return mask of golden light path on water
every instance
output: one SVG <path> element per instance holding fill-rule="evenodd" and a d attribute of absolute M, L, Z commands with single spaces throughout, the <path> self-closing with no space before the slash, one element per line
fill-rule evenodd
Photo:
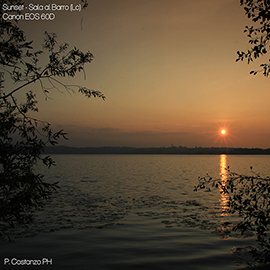
<path fill-rule="evenodd" d="M 224 155 L 220 155 L 220 176 L 221 182 L 223 186 L 226 185 L 228 177 L 227 164 L 227 155 L 223 154 Z M 229 199 L 227 194 L 224 194 L 221 192 L 221 196 L 220 203 L 222 212 L 223 212 L 221 216 L 227 216 L 226 210 L 228 209 L 227 202 L 228 204 Z M 222 191 L 221 189 L 219 190 Z"/>

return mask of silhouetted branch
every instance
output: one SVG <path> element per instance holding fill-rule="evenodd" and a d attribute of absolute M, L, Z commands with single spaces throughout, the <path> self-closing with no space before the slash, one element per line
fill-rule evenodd
<path fill-rule="evenodd" d="M 227 208 L 227 212 L 231 214 L 237 214 L 242 220 L 236 224 L 232 228 L 233 231 L 239 231 L 243 234 L 245 232 L 250 230 L 256 234 L 258 240 L 259 246 L 258 248 L 253 247 L 254 260 L 262 263 L 270 262 L 270 256 L 262 257 L 261 254 L 270 253 L 270 237 L 268 232 L 270 228 L 270 176 L 263 177 L 258 173 L 254 172 L 251 166 L 251 175 L 245 175 L 236 173 L 230 171 L 229 166 L 226 170 L 226 181 L 222 181 L 222 176 L 219 178 L 213 178 L 207 174 L 206 176 L 198 178 L 198 185 L 194 187 L 194 191 L 205 190 L 210 191 L 213 189 L 218 189 L 220 193 L 228 196 Z"/>

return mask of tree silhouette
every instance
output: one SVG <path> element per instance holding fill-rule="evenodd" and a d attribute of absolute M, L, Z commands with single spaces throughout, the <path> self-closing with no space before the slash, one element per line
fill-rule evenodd
<path fill-rule="evenodd" d="M 240 0 L 240 5 L 244 6 L 244 9 L 248 18 L 249 18 L 253 21 L 255 25 L 251 26 L 246 26 L 244 31 L 249 39 L 249 43 L 251 46 L 251 48 L 245 52 L 243 51 L 237 51 L 238 56 L 237 61 L 246 59 L 248 64 L 254 60 L 260 57 L 265 56 L 268 52 L 269 48 L 268 44 L 270 39 L 270 0 Z M 261 69 L 254 71 L 254 70 L 249 73 L 255 75 L 259 72 L 263 72 L 264 76 L 268 77 L 270 70 L 270 65 L 269 61 L 260 65 Z"/>
<path fill-rule="evenodd" d="M 51 90 L 61 87 L 70 92 L 76 90 L 88 98 L 93 97 L 106 98 L 101 92 L 77 85 L 67 85 L 59 80 L 67 76 L 72 78 L 79 72 L 84 72 L 84 65 L 93 61 L 93 55 L 89 51 L 85 53 L 76 48 L 69 50 L 68 43 L 58 44 L 56 34 L 45 32 L 43 49 L 36 51 L 32 46 L 34 41 L 28 41 L 23 30 L 19 28 L 18 23 L 2 19 L 3 12 L 0 8 L 0 66 L 1 70 L 0 75 L 0 233 L 4 234 L 11 226 L 25 225 L 32 221 L 31 211 L 44 205 L 44 201 L 48 199 L 58 187 L 57 183 L 48 183 L 43 180 L 44 176 L 34 170 L 35 166 L 40 162 L 49 167 L 55 164 L 51 157 L 42 155 L 45 146 L 57 144 L 59 138 L 67 139 L 66 134 L 63 130 L 53 132 L 49 123 L 31 116 L 38 111 L 36 96 L 32 91 L 26 91 L 26 100 L 20 101 L 15 97 L 18 92 L 37 82 L 46 97 Z M 14 0 L 1 0 L 1 8 L 3 3 L 18 5 L 24 3 Z M 47 63 L 42 65 L 39 61 L 42 54 L 47 57 Z M 5 85 L 6 81 L 11 85 L 16 85 L 15 89 Z M 87 1 L 81 0 L 83 7 L 87 7 Z M 45 80 L 50 85 L 50 88 L 44 85 Z"/>
<path fill-rule="evenodd" d="M 258 242 L 258 246 L 250 248 L 250 251 L 253 257 L 253 262 L 266 263 L 270 262 L 270 238 L 269 234 L 270 224 L 270 177 L 263 177 L 258 173 L 254 172 L 251 165 L 251 174 L 247 175 L 239 174 L 231 171 L 229 167 L 227 168 L 225 173 L 218 178 L 213 178 L 207 174 L 203 177 L 199 177 L 198 181 L 199 181 L 198 185 L 194 187 L 194 191 L 203 190 L 210 191 L 216 188 L 223 195 L 228 196 L 227 210 L 226 211 L 231 214 L 236 214 L 241 217 L 240 221 L 236 223 L 228 230 L 228 234 L 234 232 L 238 232 L 243 235 L 247 232 L 250 232 L 256 235 Z M 225 177 L 226 181 L 222 181 Z"/>

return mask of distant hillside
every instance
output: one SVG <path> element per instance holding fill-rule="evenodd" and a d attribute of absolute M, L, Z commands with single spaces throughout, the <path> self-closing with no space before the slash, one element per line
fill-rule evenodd
<path fill-rule="evenodd" d="M 147 148 L 123 147 L 83 147 L 83 148 L 63 146 L 56 146 L 54 147 L 46 147 L 45 154 L 195 154 L 197 155 L 202 154 L 213 155 L 211 154 L 218 155 L 222 154 L 239 155 L 266 155 L 270 154 L 270 149 L 250 148 L 228 148 L 224 147 L 224 148 L 213 147 L 209 148 L 199 147 L 192 148 L 182 147 L 169 147 Z"/>

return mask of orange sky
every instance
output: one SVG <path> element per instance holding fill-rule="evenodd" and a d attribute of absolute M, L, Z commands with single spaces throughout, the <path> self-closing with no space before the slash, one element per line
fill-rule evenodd
<path fill-rule="evenodd" d="M 259 66 L 260 60 L 251 65 L 241 62 L 236 63 L 237 51 L 248 49 L 248 40 L 243 32 L 245 25 L 251 25 L 238 1 L 233 0 L 91 0 L 87 9 L 79 13 L 62 11 L 56 12 L 56 19 L 51 22 L 25 22 L 21 23 L 30 39 L 34 39 L 36 47 L 42 40 L 42 35 L 45 30 L 57 33 L 59 41 L 64 41 L 85 51 L 90 50 L 95 56 L 94 61 L 86 67 L 87 81 L 81 73 L 71 82 L 102 91 L 106 96 L 106 101 L 95 99 L 89 100 L 78 94 L 70 95 L 66 93 L 61 94 L 56 91 L 51 92 L 52 99 L 45 102 L 44 98 L 36 86 L 30 87 L 38 93 L 40 111 L 38 117 L 47 120 L 57 129 L 62 128 L 69 133 L 69 141 L 60 143 L 75 146 L 123 146 L 154 147 L 175 145 L 192 147 L 197 146 L 259 147 L 266 148 L 270 147 L 269 139 L 270 131 L 269 81 L 260 74 L 255 76 L 249 75 L 249 71 Z M 220 136 L 220 128 L 227 128 L 227 136 Z M 78 0 L 68 0 L 64 2 L 77 4 Z M 56 2 L 47 0 L 38 2 L 46 4 Z"/>

